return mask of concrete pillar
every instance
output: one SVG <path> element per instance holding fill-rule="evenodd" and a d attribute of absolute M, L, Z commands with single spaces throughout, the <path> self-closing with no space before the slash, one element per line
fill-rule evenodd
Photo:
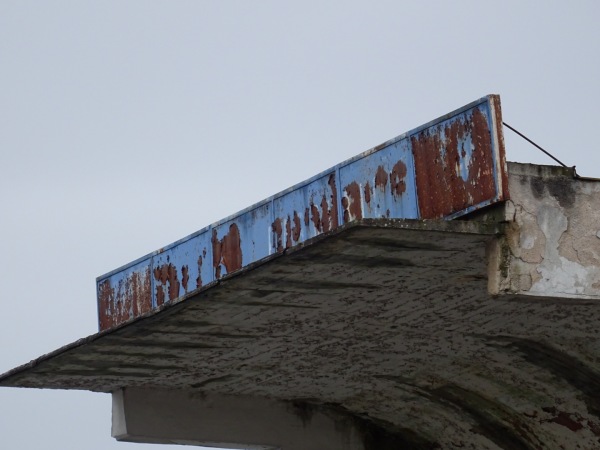
<path fill-rule="evenodd" d="M 194 445 L 221 448 L 263 450 L 367 450 L 379 440 L 385 444 L 373 429 L 365 426 L 365 421 L 348 414 L 338 408 L 301 402 L 287 402 L 258 397 L 206 394 L 183 390 L 163 390 L 128 388 L 113 393 L 112 435 L 119 441 Z"/>

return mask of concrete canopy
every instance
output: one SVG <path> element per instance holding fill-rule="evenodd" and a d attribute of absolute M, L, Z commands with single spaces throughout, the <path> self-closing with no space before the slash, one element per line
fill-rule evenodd
<path fill-rule="evenodd" d="M 384 220 L 365 220 L 336 230 L 301 247 L 257 266 L 234 274 L 217 284 L 176 304 L 169 304 L 159 312 L 108 332 L 101 332 L 62 348 L 6 375 L 2 380 L 2 385 L 86 390 L 112 392 L 123 387 L 155 387 L 205 389 L 218 386 L 217 392 L 287 397 L 327 398 L 330 402 L 339 402 L 368 379 L 372 381 L 396 373 L 398 352 L 409 358 L 401 363 L 405 369 L 414 356 L 405 345 L 404 333 L 419 335 L 426 341 L 431 341 L 432 327 L 438 329 L 445 314 L 456 314 L 461 319 L 485 306 L 486 286 L 485 242 L 497 231 L 497 227 L 475 222 L 431 222 Z M 438 351 L 448 352 L 445 343 Z M 436 304 L 443 292 L 443 302 Z M 479 299 L 473 307 L 471 299 Z"/>
<path fill-rule="evenodd" d="M 301 417 L 308 410 L 326 410 L 340 419 L 359 418 L 386 432 L 385 442 L 416 448 L 451 447 L 451 443 L 468 443 L 471 448 L 533 448 L 571 442 L 576 431 L 578 440 L 591 448 L 599 439 L 600 381 L 595 370 L 598 349 L 595 328 L 600 312 L 595 302 L 512 296 L 495 297 L 488 295 L 486 249 L 502 230 L 502 225 L 467 221 L 442 222 L 430 221 L 365 220 L 338 229 L 270 261 L 235 274 L 193 296 L 119 328 L 85 338 L 3 376 L 0 385 L 9 386 L 79 389 L 107 392 L 137 388 L 147 392 L 164 389 L 192 393 L 285 401 Z"/>

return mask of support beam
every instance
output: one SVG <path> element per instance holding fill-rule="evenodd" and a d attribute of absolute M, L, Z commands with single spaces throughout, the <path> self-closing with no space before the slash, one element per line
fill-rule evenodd
<path fill-rule="evenodd" d="M 335 408 L 313 405 L 303 402 L 286 402 L 257 397 L 216 395 L 180 390 L 133 389 L 128 388 L 112 393 L 113 407 L 112 434 L 119 441 L 194 445 L 221 448 L 261 450 L 366 450 L 378 442 L 385 443 L 385 436 L 372 432 L 376 429 L 365 427 L 365 421 Z"/>

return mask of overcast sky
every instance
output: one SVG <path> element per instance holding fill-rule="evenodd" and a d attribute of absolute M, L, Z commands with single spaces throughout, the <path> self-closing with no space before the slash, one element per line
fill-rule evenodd
<path fill-rule="evenodd" d="M 504 119 L 584 175 L 600 177 L 600 154 L 597 135 L 600 98 L 600 1 L 456 1 L 452 2 L 342 1 L 48 1 L 0 0 L 0 233 L 2 288 L 0 292 L 0 373 L 97 330 L 95 277 L 182 237 L 384 141 L 492 92 L 501 95 Z M 119 443 L 110 438 L 110 396 L 85 392 L 0 389 L 0 447 L 8 449 L 61 449 L 157 448 L 153 446 Z M 548 164 L 554 162 L 505 129 L 508 160 Z"/>

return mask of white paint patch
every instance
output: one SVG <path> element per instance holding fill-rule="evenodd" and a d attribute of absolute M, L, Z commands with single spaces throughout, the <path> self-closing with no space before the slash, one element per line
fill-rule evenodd
<path fill-rule="evenodd" d="M 585 294 L 585 288 L 591 284 L 591 274 L 585 267 L 578 263 L 569 260 L 561 256 L 559 260 L 552 264 L 541 264 L 537 270 L 543 278 L 535 283 L 529 292 L 532 292 L 549 295 L 565 294 L 576 295 L 581 295 Z"/>
<path fill-rule="evenodd" d="M 593 280 L 598 274 L 598 268 L 591 269 L 571 260 L 559 255 L 559 242 L 562 235 L 568 228 L 568 219 L 561 208 L 543 204 L 538 210 L 537 223 L 547 239 L 542 262 L 536 270 L 543 277 L 532 285 L 530 293 L 546 295 L 585 295 L 592 284 Z M 522 241 L 528 241 L 527 237 Z"/>
<path fill-rule="evenodd" d="M 524 232 L 520 237 L 520 244 L 521 248 L 526 249 L 531 249 L 534 247 L 535 243 L 535 236 L 531 235 L 526 235 Z"/>

